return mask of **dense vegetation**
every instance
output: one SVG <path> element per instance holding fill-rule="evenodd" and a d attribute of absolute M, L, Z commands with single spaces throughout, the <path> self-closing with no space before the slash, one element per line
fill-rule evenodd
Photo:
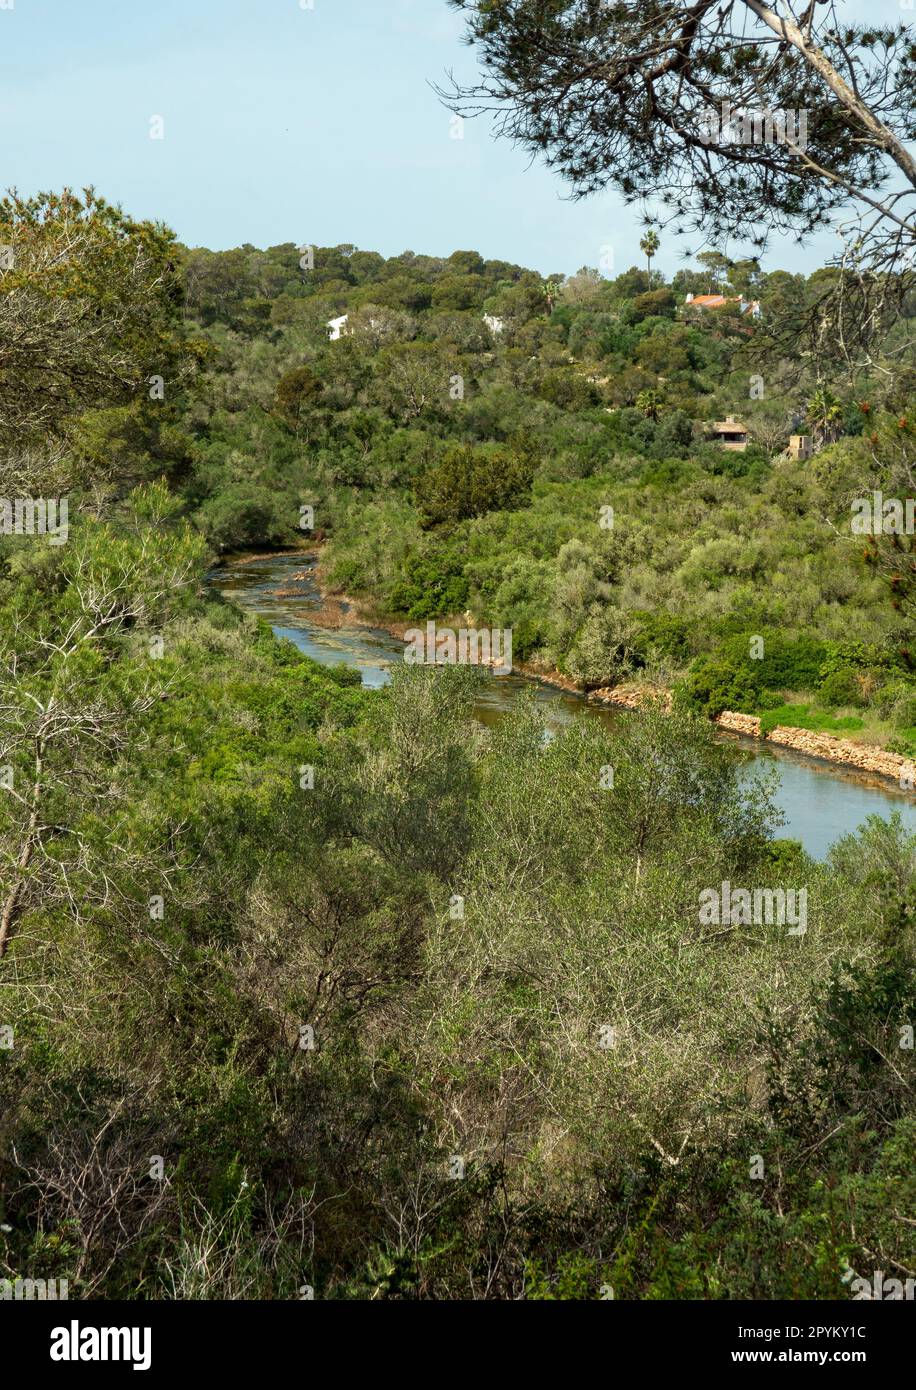
<path fill-rule="evenodd" d="M 916 569 L 913 535 L 860 537 L 851 528 L 853 498 L 911 496 L 916 434 L 916 365 L 904 316 L 885 343 L 891 368 L 828 384 L 781 346 L 838 272 L 824 269 L 806 278 L 709 253 L 667 285 L 659 273 L 632 268 L 610 281 L 587 269 L 564 281 L 460 251 L 445 260 L 406 254 L 389 260 L 348 247 L 316 250 L 309 259 L 290 247 L 188 255 L 186 274 L 196 329 L 217 348 L 206 397 L 194 407 L 191 479 L 184 486 L 199 526 L 215 549 L 302 543 L 299 505 L 313 504 L 327 583 L 367 601 L 380 619 L 443 619 L 469 610 L 477 624 L 512 628 L 515 656 L 593 687 L 634 679 L 676 686 L 686 704 L 713 714 L 726 707 L 758 714 L 791 701 L 819 727 L 856 730 L 900 752 L 916 751 L 913 627 Z M 729 414 L 748 424 L 752 443 L 742 454 L 710 442 L 709 424 Z M 807 433 L 821 447 L 812 460 L 791 461 L 784 453 L 791 432 Z M 793 668 L 780 653 L 792 642 L 816 643 L 818 657 Z M 735 299 L 720 309 L 692 309 L 685 297 L 712 291 Z M 342 337 L 329 342 L 327 322 L 347 314 Z"/>
<path fill-rule="evenodd" d="M 470 718 L 474 671 L 403 669 L 385 692 L 363 692 L 355 674 L 320 668 L 207 590 L 205 565 L 220 550 L 301 542 L 300 508 L 313 505 L 330 581 L 373 596 L 390 615 L 474 617 L 514 627 L 519 648 L 595 684 L 640 671 L 683 681 L 685 707 L 769 707 L 786 689 L 815 692 L 825 707 L 885 709 L 903 739 L 912 725 L 911 588 L 887 570 L 884 541 L 854 550 L 835 529 L 850 488 L 899 485 L 911 442 L 904 378 L 843 405 L 846 434 L 807 465 L 772 458 L 793 413 L 791 388 L 748 402 L 747 322 L 682 320 L 678 300 L 723 267 L 683 274 L 673 288 L 634 270 L 609 283 L 585 271 L 564 285 L 463 252 L 443 261 L 331 249 L 304 272 L 295 248 L 192 253 L 90 197 L 2 204 L 0 241 L 17 249 L 13 278 L 0 281 L 0 328 L 29 323 L 31 361 L 60 366 L 39 392 L 26 364 L 1 354 L 4 492 L 70 490 L 72 527 L 66 545 L 23 534 L 0 539 L 0 864 L 0 1277 L 68 1277 L 73 1297 L 298 1298 L 538 1298 L 713 1298 L 844 1297 L 849 1270 L 913 1271 L 916 844 L 899 823 L 874 820 L 816 865 L 778 832 L 767 785 L 747 783 L 700 713 L 650 711 L 613 732 L 583 724 L 547 741 L 533 705 L 484 732 Z M 808 929 L 701 922 L 699 893 L 723 884 L 808 890 Z M 728 411 L 757 420 L 758 446 L 733 456 L 697 439 L 697 422 Z M 765 305 L 806 295 L 804 280 L 735 268 Z M 91 273 L 53 253 L 77 235 Z M 347 311 L 353 332 L 328 343 L 324 322 Z M 765 660 L 746 660 L 748 633 L 764 636 Z"/>

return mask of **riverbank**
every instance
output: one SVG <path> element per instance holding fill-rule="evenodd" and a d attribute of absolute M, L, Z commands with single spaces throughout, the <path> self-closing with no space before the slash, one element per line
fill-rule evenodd
<path fill-rule="evenodd" d="M 916 761 L 866 743 L 791 726 L 777 726 L 768 734 L 762 734 L 760 717 L 725 710 L 713 722 L 722 730 L 794 750 L 806 756 L 891 780 L 905 790 L 916 791 Z M 513 669 L 520 675 L 583 697 L 589 701 L 635 710 L 653 700 L 668 710 L 671 704 L 671 691 L 662 687 L 607 687 L 587 691 L 563 673 L 528 662 L 518 662 Z M 341 616 L 358 620 L 400 639 L 415 623 L 399 623 L 380 619 L 370 606 L 344 594 L 337 599 L 326 590 L 319 568 L 315 577 L 322 599 L 322 615 L 318 620 L 329 626 L 341 626 Z"/>
<path fill-rule="evenodd" d="M 382 629 L 376 611 L 364 604 L 352 605 L 342 593 L 320 595 L 315 579 L 315 556 L 297 549 L 257 556 L 243 554 L 212 571 L 208 581 L 241 607 L 267 621 L 275 632 L 319 664 L 346 665 L 358 670 L 368 688 L 381 688 L 404 653 L 403 639 Z M 813 858 L 824 861 L 835 841 L 857 830 L 872 814 L 886 818 L 900 812 L 908 829 L 916 834 L 916 798 L 887 775 L 832 761 L 756 737 L 752 726 L 747 733 L 715 727 L 716 740 L 738 743 L 742 747 L 747 777 L 753 778 L 756 769 L 770 770 L 778 760 L 779 776 L 774 802 L 787 838 L 798 840 Z M 543 679 L 545 672 L 536 670 L 481 682 L 473 703 L 474 718 L 489 728 L 514 705 L 526 686 L 552 726 L 558 727 L 587 715 L 611 725 L 629 708 L 637 707 L 636 683 L 613 690 L 613 700 L 591 700 L 567 677 L 554 684 Z M 312 621 L 320 608 L 323 622 Z"/>
<path fill-rule="evenodd" d="M 761 719 L 757 716 L 724 710 L 713 722 L 725 731 L 788 748 L 807 756 L 894 780 L 903 790 L 916 791 L 916 761 L 874 746 L 825 733 L 789 726 L 778 726 L 765 735 L 761 729 Z M 590 693 L 589 698 L 621 708 L 637 709 L 652 698 L 653 692 L 630 687 L 606 687 Z M 655 692 L 670 705 L 670 692 Z"/>
<path fill-rule="evenodd" d="M 779 726 L 763 735 L 760 717 L 726 710 L 713 721 L 721 731 L 784 748 L 819 761 L 895 782 L 902 790 L 916 792 L 916 761 L 867 743 L 791 726 Z M 295 597 L 300 593 L 299 584 L 312 584 L 320 602 L 310 609 L 309 620 L 318 627 L 333 630 L 357 625 L 383 632 L 400 641 L 406 633 L 418 624 L 414 621 L 400 621 L 381 616 L 371 600 L 364 600 L 331 588 L 321 565 L 321 544 L 289 550 L 231 556 L 232 564 L 245 565 L 281 554 L 301 556 L 304 568 L 290 575 L 288 581 L 271 592 L 278 598 Z M 665 688 L 627 683 L 588 691 L 560 671 L 530 662 L 518 662 L 513 669 L 520 676 L 596 703 L 635 711 L 653 700 L 670 709 L 671 691 Z"/>

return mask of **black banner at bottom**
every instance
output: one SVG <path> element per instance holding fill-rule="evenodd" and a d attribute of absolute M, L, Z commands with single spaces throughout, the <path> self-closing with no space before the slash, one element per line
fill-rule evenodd
<path fill-rule="evenodd" d="M 558 1351 L 557 1336 L 576 1339 L 564 1344 L 576 1363 L 588 1352 L 609 1365 L 625 1358 L 647 1372 L 808 1365 L 826 1370 L 849 1366 L 867 1375 L 899 1365 L 911 1353 L 914 1303 L 907 1299 L 824 1303 L 616 1302 L 610 1299 L 590 1305 L 553 1305 L 549 1311 L 528 1303 L 501 1309 L 493 1303 L 448 1304 L 324 1302 L 316 1300 L 282 1303 L 189 1303 L 0 1301 L 0 1332 L 6 1352 L 15 1358 L 17 1384 L 34 1369 L 54 1381 L 139 1373 L 154 1382 L 182 1371 L 262 1376 L 323 1352 L 350 1376 L 359 1362 L 380 1370 L 379 1358 L 405 1346 L 390 1339 L 426 1327 L 460 1339 L 437 1368 L 424 1356 L 425 1374 L 448 1377 L 480 1369 L 481 1354 L 492 1368 L 498 1344 L 516 1372 L 532 1352 Z M 490 1334 L 478 1348 L 474 1333 Z M 338 1332 L 347 1340 L 331 1341 Z"/>

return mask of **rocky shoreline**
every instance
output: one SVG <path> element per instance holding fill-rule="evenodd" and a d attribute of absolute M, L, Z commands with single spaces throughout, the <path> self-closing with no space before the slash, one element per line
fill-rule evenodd
<path fill-rule="evenodd" d="M 760 717 L 726 710 L 713 721 L 723 731 L 766 741 L 795 751 L 805 756 L 847 767 L 853 770 L 894 780 L 903 790 L 916 791 L 916 761 L 873 746 L 821 732 L 779 725 L 766 735 L 762 735 Z M 374 627 L 402 640 L 411 623 L 379 620 L 371 605 L 344 593 L 332 594 L 326 587 L 320 564 L 320 545 L 298 550 L 305 562 L 318 561 L 311 574 L 307 569 L 289 577 L 294 583 L 309 578 L 314 580 L 321 596 L 321 605 L 310 613 L 310 620 L 321 626 L 335 629 L 353 623 Z M 671 693 L 662 687 L 603 687 L 587 692 L 569 677 L 556 670 L 543 669 L 530 662 L 520 662 L 513 668 L 519 675 L 584 697 L 589 701 L 635 711 L 654 701 L 667 711 L 671 705 Z M 295 596 L 297 589 L 284 587 L 275 591 L 278 596 Z M 265 555 L 249 555 L 237 558 L 236 563 L 251 562 Z"/>
<path fill-rule="evenodd" d="M 767 734 L 761 733 L 761 719 L 757 716 L 724 710 L 714 721 L 718 727 L 728 732 L 764 740 L 814 758 L 894 780 L 903 790 L 916 791 L 916 761 L 876 747 L 822 732 L 787 726 L 777 726 Z M 629 709 L 638 709 L 652 700 L 654 694 L 666 708 L 670 707 L 670 695 L 664 691 L 653 692 L 625 687 L 607 687 L 590 692 L 589 699 Z"/>
<path fill-rule="evenodd" d="M 663 687 L 635 687 L 622 685 L 615 687 L 602 687 L 588 692 L 586 699 L 636 711 L 648 704 L 657 703 L 667 712 L 671 706 L 671 693 Z"/>
<path fill-rule="evenodd" d="M 903 788 L 912 791 L 916 790 L 916 761 L 876 747 L 837 737 L 828 733 L 788 726 L 777 726 L 765 736 L 760 733 L 760 718 L 731 712 L 723 712 L 716 721 L 723 728 L 757 737 L 765 737 L 769 742 L 793 749 L 806 755 L 892 778 Z"/>

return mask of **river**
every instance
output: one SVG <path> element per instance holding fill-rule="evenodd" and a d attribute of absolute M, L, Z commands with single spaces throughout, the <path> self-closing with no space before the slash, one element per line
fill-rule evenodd
<path fill-rule="evenodd" d="M 388 682 L 391 666 L 403 657 L 404 643 L 385 632 L 356 623 L 332 629 L 315 621 L 322 601 L 313 576 L 315 560 L 302 554 L 281 553 L 267 557 L 231 561 L 213 570 L 209 580 L 226 597 L 267 620 L 278 637 L 288 638 L 306 655 L 323 665 L 343 664 L 359 669 L 365 686 L 378 687 Z M 871 814 L 887 815 L 898 810 L 908 828 L 916 834 L 916 800 L 890 782 L 786 750 L 721 732 L 722 741 L 739 742 L 748 752 L 748 776 L 757 768 L 777 765 L 781 782 L 775 799 L 786 821 L 778 834 L 799 840 L 812 857 L 822 860 L 837 837 L 855 830 Z M 514 676 L 488 678 L 475 707 L 475 716 L 488 725 L 513 705 L 521 689 L 533 689 L 535 699 L 544 705 L 548 721 L 556 726 L 584 715 L 610 724 L 633 715 L 596 704 L 549 685 Z"/>

